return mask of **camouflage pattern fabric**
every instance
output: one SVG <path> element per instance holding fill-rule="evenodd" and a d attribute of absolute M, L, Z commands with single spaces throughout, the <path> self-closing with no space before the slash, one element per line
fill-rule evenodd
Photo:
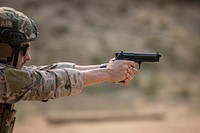
<path fill-rule="evenodd" d="M 37 34 L 38 34 L 36 27 L 33 21 L 34 20 L 29 19 L 26 15 L 20 12 L 15 10 L 12 8 L 4 7 L 0 7 L 0 28 L 7 28 L 11 29 L 16 32 L 20 32 L 24 34 L 26 38 L 26 41 L 31 41 L 37 38 Z"/>
<path fill-rule="evenodd" d="M 46 101 L 50 99 L 53 99 L 61 97 L 66 96 L 77 94 L 81 92 L 83 88 L 83 77 L 80 71 L 75 69 L 74 68 L 74 64 L 72 63 L 56 63 L 51 65 L 41 66 L 37 67 L 37 66 L 24 67 L 23 70 L 21 70 L 9 67 L 4 65 L 5 64 L 0 64 L 0 103 L 14 103 L 20 100 L 29 100 Z"/>

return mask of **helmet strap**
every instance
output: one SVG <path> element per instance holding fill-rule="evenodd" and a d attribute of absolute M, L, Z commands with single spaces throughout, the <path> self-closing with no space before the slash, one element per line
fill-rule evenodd
<path fill-rule="evenodd" d="M 14 51 L 13 64 L 11 64 L 15 67 L 17 67 L 18 60 L 20 49 L 20 47 L 16 47 L 13 49 L 15 49 Z"/>

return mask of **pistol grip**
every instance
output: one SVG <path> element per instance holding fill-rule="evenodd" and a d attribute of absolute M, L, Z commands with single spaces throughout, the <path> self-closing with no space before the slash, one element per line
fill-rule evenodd
<path fill-rule="evenodd" d="M 119 83 L 125 84 L 124 83 L 126 82 L 123 80 L 118 82 Z"/>

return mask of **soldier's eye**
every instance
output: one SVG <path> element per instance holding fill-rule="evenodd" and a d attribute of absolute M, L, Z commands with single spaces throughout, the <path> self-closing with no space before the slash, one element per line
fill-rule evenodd
<path fill-rule="evenodd" d="M 25 45 L 21 47 L 20 51 L 22 51 L 22 56 L 25 56 L 29 48 L 29 45 Z"/>

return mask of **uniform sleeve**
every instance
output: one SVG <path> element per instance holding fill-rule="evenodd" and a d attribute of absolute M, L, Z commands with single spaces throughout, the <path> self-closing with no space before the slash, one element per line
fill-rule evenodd
<path fill-rule="evenodd" d="M 50 99 L 53 99 L 61 97 L 66 96 L 77 94 L 81 92 L 83 88 L 83 78 L 82 73 L 78 70 L 77 70 L 70 68 L 56 68 L 47 70 L 34 69 L 27 71 L 15 69 L 9 69 L 1 70 L 0 77 L 0 91 L 1 89 L 0 94 L 1 95 L 0 102 L 9 103 L 18 102 L 16 101 L 23 100 L 46 101 Z"/>
<path fill-rule="evenodd" d="M 59 63 L 54 63 L 49 65 L 39 66 L 33 66 L 35 65 L 28 66 L 24 66 L 22 69 L 26 71 L 37 70 L 44 70 L 59 69 L 70 68 L 74 68 L 75 66 L 75 64 L 74 63 L 66 62 L 57 62 Z"/>

